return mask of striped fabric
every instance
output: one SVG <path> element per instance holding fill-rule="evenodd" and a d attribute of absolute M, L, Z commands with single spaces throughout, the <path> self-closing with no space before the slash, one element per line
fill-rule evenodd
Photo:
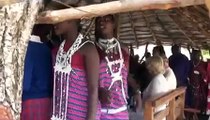
<path fill-rule="evenodd" d="M 52 109 L 51 99 L 47 98 L 42 98 L 40 99 L 33 99 L 27 100 L 22 102 L 22 109 L 21 116 L 21 120 L 50 120 Z"/>
<path fill-rule="evenodd" d="M 116 81 L 112 87 L 111 90 L 111 104 L 107 105 L 101 105 L 102 109 L 117 109 L 127 104 L 123 97 L 122 92 L 121 83 L 120 81 Z M 109 74 L 107 64 L 105 60 L 101 60 L 100 67 L 100 72 L 99 76 L 100 82 L 100 87 L 107 88 L 110 86 L 112 79 L 110 73 Z M 127 120 L 129 119 L 128 115 L 128 111 L 126 110 L 115 114 L 101 113 L 101 115 L 100 120 Z M 127 74 L 128 72 L 126 66 L 124 65 L 122 70 L 123 82 L 124 89 L 127 96 Z"/>
<path fill-rule="evenodd" d="M 67 120 L 84 120 L 86 119 L 87 111 L 87 104 L 88 94 L 86 78 L 85 71 L 81 69 L 75 68 L 73 68 L 73 72 L 71 72 L 69 79 L 69 94 L 68 99 L 67 116 Z M 62 107 L 61 109 L 65 108 L 64 104 L 63 104 L 64 100 L 63 101 L 62 103 L 58 102 L 60 101 L 59 94 L 55 94 L 57 95 L 55 103 L 58 104 L 63 105 Z M 96 120 L 100 120 L 99 119 L 100 112 L 98 112 L 96 118 Z M 59 106 L 58 107 L 54 109 L 57 110 L 54 112 L 58 113 L 60 109 L 59 110 Z M 59 86 L 61 83 L 60 84 L 58 79 L 56 84 Z M 62 84 L 66 85 L 66 80 L 64 83 L 64 80 Z M 56 92 L 61 93 L 59 92 L 58 91 L 61 89 L 59 88 Z M 62 109 L 61 111 L 63 111 Z M 97 110 L 99 111 L 101 110 Z"/>

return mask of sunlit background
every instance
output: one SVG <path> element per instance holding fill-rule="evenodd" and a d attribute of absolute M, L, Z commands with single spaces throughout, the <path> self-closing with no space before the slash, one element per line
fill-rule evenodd
<path fill-rule="evenodd" d="M 145 52 L 145 49 L 146 45 L 142 46 L 138 46 L 140 47 L 134 49 L 134 54 L 137 55 L 137 53 L 140 57 L 140 59 L 144 56 Z M 164 49 L 167 57 L 170 57 L 172 54 L 171 50 L 171 46 L 164 46 Z M 190 59 L 190 55 L 187 49 L 185 48 L 181 48 L 181 52 L 187 56 L 188 58 L 189 59 Z M 149 51 L 152 55 L 152 52 L 153 48 L 157 45 L 149 44 L 148 47 L 148 53 Z"/>

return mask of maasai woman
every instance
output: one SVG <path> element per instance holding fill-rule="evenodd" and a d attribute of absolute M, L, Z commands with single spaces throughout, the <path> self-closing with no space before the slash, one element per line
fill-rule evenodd
<path fill-rule="evenodd" d="M 191 107 L 196 109 L 201 110 L 201 112 L 205 113 L 206 112 L 207 102 L 207 82 L 205 78 L 206 78 L 207 72 L 207 64 L 201 60 L 201 54 L 199 50 L 193 50 L 192 56 L 191 65 L 190 79 L 189 84 L 190 82 L 190 92 L 192 96 L 191 97 Z"/>
<path fill-rule="evenodd" d="M 96 18 L 96 27 L 95 32 L 99 55 L 100 57 L 100 72 L 99 76 L 100 84 L 99 82 L 100 87 L 99 91 L 100 97 L 102 103 L 101 107 L 102 107 L 100 120 L 128 120 L 127 102 L 126 100 L 127 96 L 127 79 L 128 75 L 129 57 L 128 51 L 125 47 L 121 47 L 120 43 L 119 42 L 116 38 L 116 31 L 115 20 L 113 15 L 107 15 L 105 16 Z M 109 97 L 109 98 L 108 102 L 104 101 L 104 97 Z"/>
<path fill-rule="evenodd" d="M 52 120 L 93 120 L 98 119 L 97 107 L 98 103 L 98 90 L 99 60 L 99 56 L 94 44 L 90 41 L 86 41 L 83 35 L 79 31 L 79 26 L 80 20 L 72 20 L 70 21 L 66 21 L 59 23 L 55 26 L 55 31 L 57 35 L 61 35 L 65 40 L 61 44 L 58 50 L 54 52 L 55 61 L 54 72 L 54 85 L 53 108 L 53 113 Z"/>
<path fill-rule="evenodd" d="M 51 116 L 52 100 L 53 85 L 52 62 L 51 50 L 47 44 L 48 42 L 47 36 L 49 33 L 52 27 L 51 25 L 38 24 L 34 26 L 28 45 L 25 59 L 24 72 L 23 86 L 22 103 L 21 120 L 49 120 Z"/>

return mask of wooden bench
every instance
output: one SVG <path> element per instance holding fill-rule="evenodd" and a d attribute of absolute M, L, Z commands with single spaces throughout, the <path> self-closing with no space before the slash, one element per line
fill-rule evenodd
<path fill-rule="evenodd" d="M 165 94 L 162 96 L 155 98 L 153 98 L 145 102 L 144 116 L 144 120 L 163 120 L 161 119 L 166 118 L 166 120 L 183 120 L 184 118 L 184 113 L 185 95 L 186 87 L 180 87 L 170 92 Z M 154 112 L 154 109 L 158 107 L 158 106 L 165 105 L 166 103 L 167 105 L 166 109 L 163 110 L 157 113 Z"/>

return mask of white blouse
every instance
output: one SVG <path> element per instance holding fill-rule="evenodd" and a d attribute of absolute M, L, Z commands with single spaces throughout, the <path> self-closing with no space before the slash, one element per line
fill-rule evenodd
<path fill-rule="evenodd" d="M 164 75 L 168 83 L 169 87 L 169 89 L 170 91 L 176 89 L 177 83 L 176 77 L 173 71 L 170 67 L 168 67 L 165 72 Z"/>
<path fill-rule="evenodd" d="M 163 75 L 164 74 L 158 74 L 158 75 L 154 77 L 146 89 L 144 90 L 143 95 L 143 107 L 145 102 L 146 101 L 151 98 L 156 97 L 162 96 L 163 95 L 168 92 L 169 92 L 169 88 L 168 83 L 166 79 Z M 166 108 L 166 104 L 164 105 L 162 105 L 154 109 L 156 110 L 154 111 L 155 113 L 165 109 Z"/>

